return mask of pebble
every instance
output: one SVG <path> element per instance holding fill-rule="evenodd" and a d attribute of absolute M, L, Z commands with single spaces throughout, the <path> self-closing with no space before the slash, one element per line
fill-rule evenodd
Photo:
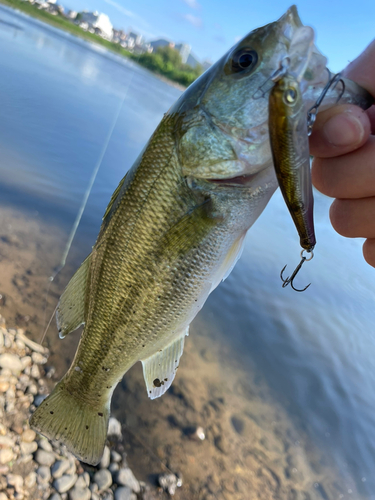
<path fill-rule="evenodd" d="M 4 393 L 7 392 L 10 386 L 9 382 L 6 380 L 0 380 L 0 393 Z"/>
<path fill-rule="evenodd" d="M 182 482 L 175 474 L 167 473 L 166 474 L 162 474 L 158 476 L 158 481 L 160 485 L 164 490 L 168 492 L 169 495 L 173 496 L 176 492 L 176 488 L 182 486 Z"/>
<path fill-rule="evenodd" d="M 38 394 L 34 399 L 34 405 L 37 407 L 46 399 L 47 395 L 45 394 Z"/>
<path fill-rule="evenodd" d="M 61 496 L 57 493 L 53 493 L 49 498 L 48 500 L 62 500 Z"/>
<path fill-rule="evenodd" d="M 30 372 L 31 377 L 32 377 L 37 380 L 39 380 L 41 375 L 40 372 L 38 365 L 34 364 L 35 365 L 32 365 Z"/>
<path fill-rule="evenodd" d="M 14 474 L 8 474 L 7 477 L 7 481 L 8 485 L 14 487 L 14 489 L 17 491 L 15 492 L 20 492 L 22 489 L 24 482 L 22 476 Z"/>
<path fill-rule="evenodd" d="M 38 447 L 47 452 L 52 452 L 53 450 L 53 448 L 49 441 L 46 439 L 40 439 L 38 443 Z"/>
<path fill-rule="evenodd" d="M 31 384 L 27 387 L 27 391 L 28 393 L 34 395 L 35 397 L 38 393 L 38 389 L 37 385 L 32 383 L 33 384 Z"/>
<path fill-rule="evenodd" d="M 83 477 L 85 481 L 87 487 L 89 487 L 90 483 L 90 476 L 88 472 L 84 472 Z"/>
<path fill-rule="evenodd" d="M 112 473 L 110 474 L 115 474 L 119 469 L 120 468 L 118 463 L 114 462 L 109 465 L 108 470 Z"/>
<path fill-rule="evenodd" d="M 117 463 L 121 462 L 122 458 L 121 454 L 114 450 L 112 450 L 111 453 L 111 461 Z"/>
<path fill-rule="evenodd" d="M 109 419 L 108 430 L 108 435 L 111 436 L 115 436 L 119 438 L 123 437 L 122 436 L 121 424 L 116 418 L 112 417 Z"/>
<path fill-rule="evenodd" d="M 27 489 L 31 489 L 36 483 L 36 481 L 37 477 L 36 472 L 32 471 L 26 477 L 24 481 L 24 484 Z"/>
<path fill-rule="evenodd" d="M 31 356 L 33 362 L 37 364 L 45 364 L 47 361 L 47 357 L 43 356 L 41 353 L 37 352 L 33 352 Z"/>
<path fill-rule="evenodd" d="M 19 373 L 23 370 L 22 364 L 18 356 L 14 354 L 5 353 L 0 355 L 0 367 L 2 368 L 6 368 L 10 370 L 12 374 L 16 375 L 21 374 Z"/>
<path fill-rule="evenodd" d="M 64 475 L 61 477 L 55 480 L 53 484 L 54 488 L 56 489 L 58 493 L 64 493 L 71 489 L 74 485 L 77 480 L 77 475 L 75 474 L 73 475 Z"/>
<path fill-rule="evenodd" d="M 22 436 L 21 438 L 23 442 L 30 443 L 34 441 L 36 436 L 36 432 L 34 430 L 30 429 L 26 429 L 22 434 Z"/>
<path fill-rule="evenodd" d="M 0 492 L 0 500 L 8 500 L 8 498 L 6 494 L 2 492 Z"/>
<path fill-rule="evenodd" d="M 100 500 L 100 498 L 96 493 L 92 493 L 91 496 L 91 500 Z"/>
<path fill-rule="evenodd" d="M 2 332 L 0 332 L 0 350 L 4 345 L 4 336 Z"/>
<path fill-rule="evenodd" d="M 99 465 L 101 469 L 107 469 L 110 463 L 110 450 L 108 446 L 105 446 L 104 449 L 102 458 Z"/>
<path fill-rule="evenodd" d="M 31 356 L 25 356 L 20 359 L 22 366 L 23 370 L 27 367 L 31 366 L 32 362 L 32 360 Z"/>
<path fill-rule="evenodd" d="M 40 466 L 37 470 L 37 475 L 38 483 L 47 483 L 49 482 L 51 478 L 51 474 L 50 467 L 43 465 L 44 466 Z"/>
<path fill-rule="evenodd" d="M 129 487 L 125 486 L 124 486 L 117 488 L 115 492 L 115 500 L 136 500 L 136 496 Z"/>
<path fill-rule="evenodd" d="M 14 445 L 14 443 L 12 439 L 8 436 L 7 436 L 3 435 L 5 436 L 0 436 L 0 445 L 1 447 L 12 448 Z"/>
<path fill-rule="evenodd" d="M 94 480 L 97 485 L 98 485 L 99 491 L 102 491 L 110 487 L 112 483 L 112 477 L 111 473 L 107 470 L 106 469 L 102 469 L 100 470 L 94 474 Z"/>
<path fill-rule="evenodd" d="M 10 449 L 6 449 L 6 448 L 4 449 L 0 449 L 0 464 L 4 465 L 12 460 L 14 456 L 13 451 Z"/>
<path fill-rule="evenodd" d="M 38 464 L 43 465 L 51 466 L 55 461 L 55 457 L 53 453 L 46 451 L 42 449 L 38 449 L 35 456 L 35 460 Z"/>
<path fill-rule="evenodd" d="M 122 468 L 117 472 L 116 476 L 116 480 L 117 484 L 124 486 L 127 486 L 132 490 L 137 493 L 141 492 L 140 491 L 140 486 L 138 481 L 135 477 L 133 473 L 130 468 Z"/>
<path fill-rule="evenodd" d="M 87 487 L 83 488 L 80 488 L 76 486 L 74 486 L 74 488 L 70 490 L 69 495 L 69 499 L 72 500 L 90 500 L 91 496 L 91 492 L 90 491 Z"/>
<path fill-rule="evenodd" d="M 22 456 L 23 455 L 29 455 L 35 452 L 38 448 L 38 446 L 36 442 L 34 441 L 30 442 L 21 442 L 20 447 Z"/>
<path fill-rule="evenodd" d="M 54 479 L 58 479 L 59 478 L 69 469 L 71 464 L 68 460 L 59 460 L 54 463 L 51 469 L 52 475 Z"/>

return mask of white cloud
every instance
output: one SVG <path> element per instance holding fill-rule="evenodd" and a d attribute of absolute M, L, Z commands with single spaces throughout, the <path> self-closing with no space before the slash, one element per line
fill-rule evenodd
<path fill-rule="evenodd" d="M 194 9 L 200 9 L 201 7 L 201 5 L 196 1 L 198 0 L 181 0 L 185 3 L 190 7 Z"/>
<path fill-rule="evenodd" d="M 183 17 L 184 19 L 195 27 L 197 28 L 201 28 L 203 26 L 203 22 L 202 18 L 198 17 L 199 16 L 194 16 L 190 14 L 187 14 L 183 15 Z"/>

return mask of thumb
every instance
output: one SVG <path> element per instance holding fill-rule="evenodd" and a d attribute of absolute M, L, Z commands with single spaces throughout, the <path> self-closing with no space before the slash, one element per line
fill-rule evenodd
<path fill-rule="evenodd" d="M 310 141 L 310 146 L 311 154 L 317 157 L 330 157 L 345 154 L 356 149 L 366 142 L 371 129 L 375 130 L 375 107 L 373 106 L 365 112 L 356 106 L 350 105 L 342 105 L 338 106 L 334 106 L 324 112 L 318 113 L 317 118 Z M 375 96 L 375 39 L 370 44 L 359 57 L 349 64 L 347 68 L 343 71 L 343 75 L 353 80 Z"/>

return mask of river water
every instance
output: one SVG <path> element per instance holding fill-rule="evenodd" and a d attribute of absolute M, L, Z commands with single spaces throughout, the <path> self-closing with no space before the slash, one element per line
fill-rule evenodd
<path fill-rule="evenodd" d="M 297 287 L 312 282 L 311 287 L 301 295 L 281 286 L 279 271 L 287 262 L 289 272 L 299 261 L 298 237 L 278 192 L 249 233 L 244 253 L 230 277 L 213 293 L 192 326 L 177 378 L 165 397 L 149 402 L 138 365 L 129 372 L 114 395 L 113 412 L 124 425 L 128 458 L 135 471 L 147 481 L 162 469 L 162 462 L 184 476 L 184 485 L 175 498 L 272 499 L 375 499 L 375 359 L 374 294 L 375 271 L 363 261 L 360 240 L 346 240 L 334 232 L 327 217 L 330 200 L 316 192 L 316 221 L 317 245 L 315 259 L 297 276 Z M 0 6 L 0 296 L 0 311 L 10 324 L 23 327 L 36 339 L 64 285 L 94 244 L 104 210 L 117 183 L 132 164 L 163 115 L 181 93 L 133 63 Z M 46 297 L 49 279 L 60 265 L 68 237 L 93 172 L 103 156 L 98 173 L 64 270 L 55 278 Z M 63 375 L 74 353 L 77 336 L 60 341 L 53 326 L 46 337 L 59 375 Z M 202 424 L 208 438 L 200 444 L 189 438 L 188 428 Z"/>

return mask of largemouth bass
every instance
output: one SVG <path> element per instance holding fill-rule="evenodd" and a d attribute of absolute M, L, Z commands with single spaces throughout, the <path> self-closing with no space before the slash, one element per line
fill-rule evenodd
<path fill-rule="evenodd" d="M 104 216 L 100 233 L 91 253 L 70 281 L 58 304 L 57 322 L 61 338 L 85 324 L 76 354 L 70 369 L 32 416 L 31 426 L 49 438 L 63 442 L 72 453 L 87 463 L 96 464 L 100 461 L 106 438 L 112 393 L 124 374 L 138 361 L 142 362 L 147 391 L 151 399 L 161 396 L 171 384 L 176 374 L 189 326 L 211 292 L 230 272 L 240 255 L 246 233 L 261 213 L 277 187 L 277 181 L 272 163 L 268 130 L 268 97 L 264 85 L 290 50 L 294 34 L 302 25 L 294 6 L 278 21 L 253 31 L 239 42 L 182 94 L 180 98 L 165 115 L 141 154 L 114 193 Z M 310 47 L 306 57 L 301 50 L 292 50 L 298 59 L 296 65 L 304 64 L 304 76 L 300 85 L 310 101 L 314 100 L 326 82 L 325 59 L 315 48 Z M 355 91 L 343 94 L 342 102 L 357 102 Z M 338 96 L 333 89 L 327 96 L 325 103 L 335 103 Z"/>

